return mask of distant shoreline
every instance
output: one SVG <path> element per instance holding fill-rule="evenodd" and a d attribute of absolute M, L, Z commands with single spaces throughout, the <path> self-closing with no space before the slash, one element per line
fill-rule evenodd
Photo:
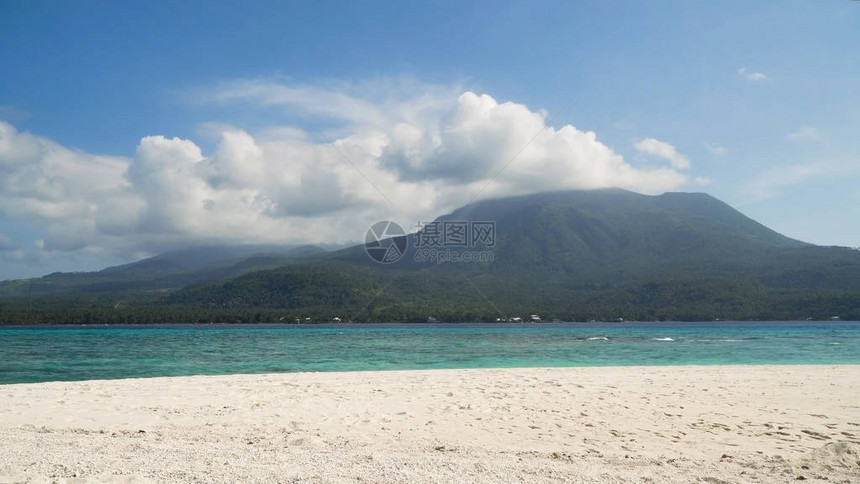
<path fill-rule="evenodd" d="M 505 325 L 514 326 L 574 324 L 579 325 L 625 325 L 648 324 L 676 324 L 680 325 L 734 323 L 771 323 L 776 324 L 807 323 L 826 323 L 830 324 L 851 323 L 858 323 L 860 320 L 802 319 L 790 320 L 734 320 L 655 321 L 645 320 L 605 321 L 564 321 L 516 322 L 477 321 L 467 322 L 460 321 L 414 322 L 345 322 L 338 323 L 328 322 L 307 322 L 297 323 L 293 322 L 273 323 L 223 323 L 219 322 L 205 323 L 78 323 L 38 323 L 28 324 L 0 322 L 0 329 L 7 328 L 31 328 L 117 327 L 237 327 L 324 327 L 329 326 L 336 327 L 402 325 L 416 326 L 451 325 L 484 325 L 488 326 L 497 325 L 501 326 Z"/>

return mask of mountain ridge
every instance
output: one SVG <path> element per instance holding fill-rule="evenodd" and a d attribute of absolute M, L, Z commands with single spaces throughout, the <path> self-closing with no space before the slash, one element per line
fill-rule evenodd
<path fill-rule="evenodd" d="M 316 250 L 285 258 L 256 255 L 209 272 L 170 287 L 129 288 L 121 297 L 147 316 L 125 321 L 184 321 L 190 321 L 279 322 L 310 314 L 319 321 L 338 317 L 363 321 L 414 321 L 428 318 L 463 321 L 505 319 L 510 315 L 536 311 L 553 318 L 577 320 L 600 319 L 783 319 L 828 318 L 835 315 L 860 319 L 860 252 L 844 248 L 820 247 L 786 237 L 749 218 L 718 199 L 703 193 L 672 193 L 644 195 L 620 189 L 551 192 L 476 201 L 437 218 L 436 222 L 487 221 L 495 222 L 495 245 L 481 248 L 439 247 L 458 253 L 477 248 L 492 253 L 492 261 L 436 264 L 416 261 L 417 248 L 411 243 L 402 260 L 384 266 L 372 260 L 361 245 L 324 253 Z M 93 308 L 108 305 L 119 298 L 119 290 L 105 290 L 91 294 L 70 292 L 63 298 L 73 306 L 87 300 Z M 117 312 L 106 309 L 97 317 L 108 319 Z M 409 235 L 415 241 L 422 233 Z"/>

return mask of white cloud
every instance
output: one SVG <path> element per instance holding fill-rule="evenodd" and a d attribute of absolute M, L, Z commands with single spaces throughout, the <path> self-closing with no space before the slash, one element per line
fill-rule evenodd
<path fill-rule="evenodd" d="M 327 85 L 285 84 L 266 79 L 249 79 L 224 82 L 212 88 L 196 90 L 188 95 L 199 103 L 208 104 L 234 105 L 244 103 L 256 107 L 279 108 L 288 113 L 352 123 L 366 127 L 390 127 L 394 123 L 405 120 L 427 122 L 442 115 L 464 90 L 459 86 L 439 86 L 423 84 L 411 78 L 392 78 L 363 83 L 350 83 L 340 82 Z"/>
<path fill-rule="evenodd" d="M 643 151 L 669 161 L 671 166 L 642 168 L 631 165 L 590 132 L 568 125 L 543 129 L 547 114 L 513 102 L 500 103 L 490 96 L 467 91 L 456 96 L 450 88 L 422 87 L 409 82 L 383 89 L 373 85 L 321 88 L 256 81 L 227 84 L 207 93 L 211 102 L 273 106 L 343 124 L 328 134 L 333 140 L 319 141 L 320 132 L 306 132 L 297 126 L 272 126 L 251 132 L 227 125 L 205 124 L 204 132 L 217 137 L 213 151 L 205 154 L 195 141 L 156 135 L 143 137 L 130 157 L 104 156 L 69 149 L 43 137 L 19 131 L 0 120 L 0 212 L 40 227 L 45 234 L 38 250 L 46 254 L 68 252 L 133 257 L 178 246 L 208 242 L 243 243 L 345 242 L 359 239 L 371 223 L 386 218 L 403 221 L 426 220 L 470 201 L 486 185 L 481 197 L 520 194 L 553 189 L 621 187 L 654 194 L 690 183 L 680 169 L 689 168 L 689 161 L 668 144 L 652 139 L 642 141 Z"/>
<path fill-rule="evenodd" d="M 803 126 L 797 131 L 793 132 L 786 135 L 787 138 L 794 141 L 810 140 L 813 141 L 821 141 L 821 136 L 817 129 L 813 127 L 807 126 Z"/>
<path fill-rule="evenodd" d="M 670 162 L 673 167 L 677 169 L 687 169 L 691 166 L 688 158 L 678 153 L 675 147 L 668 143 L 652 138 L 647 138 L 634 143 L 635 148 L 642 153 L 655 157 L 664 159 Z"/>
<path fill-rule="evenodd" d="M 255 81 L 251 80 L 226 83 L 215 90 L 205 91 L 201 97 L 205 100 L 223 103 L 233 103 L 239 101 L 252 101 L 262 105 L 287 107 L 305 114 L 370 124 L 384 124 L 386 114 L 376 105 L 365 100 L 351 96 L 343 92 L 312 86 L 297 86 L 285 85 L 263 80 Z"/>
<path fill-rule="evenodd" d="M 721 156 L 726 153 L 726 149 L 723 146 L 716 144 L 705 141 L 704 146 L 709 153 L 716 156 Z"/>
<path fill-rule="evenodd" d="M 26 256 L 24 252 L 17 243 L 14 242 L 11 238 L 0 232 L 0 256 L 7 261 L 22 261 Z"/>
<path fill-rule="evenodd" d="M 0 252 L 3 252 L 16 249 L 19 247 L 6 235 L 0 232 Z"/>
<path fill-rule="evenodd" d="M 855 160 L 839 162 L 834 161 L 777 166 L 763 171 L 757 177 L 741 186 L 743 194 L 742 205 L 760 202 L 777 197 L 781 190 L 794 186 L 819 180 L 832 179 L 860 174 L 860 163 Z"/>
<path fill-rule="evenodd" d="M 747 80 L 756 82 L 757 81 L 762 81 L 770 78 L 762 72 L 751 71 L 746 68 L 747 67 L 743 67 L 738 69 L 737 73 L 742 77 Z"/>
<path fill-rule="evenodd" d="M 9 261 L 14 262 L 19 262 L 23 261 L 27 259 L 27 254 L 21 249 L 15 249 L 17 250 L 7 251 L 3 252 L 3 258 Z"/>

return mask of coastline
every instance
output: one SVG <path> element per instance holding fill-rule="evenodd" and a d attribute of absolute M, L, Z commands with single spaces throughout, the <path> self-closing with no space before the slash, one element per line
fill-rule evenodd
<path fill-rule="evenodd" d="M 860 365 L 711 365 L 370 371 L 175 377 L 1 385 L 0 395 L 0 482 L 316 482 L 553 482 L 574 480 L 600 482 L 780 482 L 828 478 L 829 482 L 858 482 L 860 471 Z"/>

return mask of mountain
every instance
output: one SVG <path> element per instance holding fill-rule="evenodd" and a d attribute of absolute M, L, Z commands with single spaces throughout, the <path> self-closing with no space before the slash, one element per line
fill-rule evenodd
<path fill-rule="evenodd" d="M 760 224 L 713 197 L 700 193 L 668 193 L 653 197 L 619 189 L 552 192 L 479 201 L 456 210 L 408 237 L 409 247 L 399 261 L 383 265 L 370 258 L 362 245 L 324 253 L 315 251 L 290 258 L 207 259 L 201 252 L 198 266 L 177 272 L 185 276 L 142 280 L 183 282 L 157 294 L 135 297 L 123 294 L 123 311 L 116 310 L 110 290 L 88 300 L 89 319 L 132 322 L 245 322 L 290 321 L 309 317 L 321 322 L 336 317 L 361 321 L 419 321 L 431 316 L 440 320 L 466 321 L 504 319 L 532 314 L 568 320 L 659 319 L 679 320 L 722 319 L 825 319 L 833 316 L 860 319 L 860 251 L 835 247 L 820 247 L 788 238 Z M 430 228 L 472 222 L 493 223 L 494 244 L 471 247 L 433 247 L 453 259 L 475 250 L 485 255 L 481 262 L 421 262 L 416 260 L 428 247 L 416 247 L 416 242 L 431 235 Z M 151 269 L 157 274 L 167 274 L 182 257 L 158 257 L 96 274 L 133 274 L 137 284 Z M 37 318 L 23 316 L 20 303 L 0 304 L 0 320 Z M 80 307 L 82 299 L 68 297 L 63 308 Z"/>
<path fill-rule="evenodd" d="M 726 204 L 708 195 L 699 193 L 668 193 L 657 196 L 648 196 L 618 189 L 556 192 L 484 201 L 468 205 L 440 218 L 444 220 L 487 220 L 495 222 L 497 236 L 494 269 L 500 271 L 512 270 L 556 274 L 561 273 L 581 277 L 605 279 L 608 270 L 650 274 L 657 270 L 699 269 L 717 262 L 719 267 L 710 267 L 709 272 L 723 266 L 727 262 L 750 262 L 744 259 L 781 249 L 809 247 L 810 245 L 783 236 L 746 217 Z"/>
<path fill-rule="evenodd" d="M 0 299 L 4 298 L 54 294 L 87 293 L 91 294 L 178 289 L 191 283 L 204 280 L 215 280 L 233 277 L 253 271 L 282 266 L 296 259 L 322 254 L 326 249 L 317 246 L 261 245 L 229 246 L 211 245 L 193 247 L 172 251 L 131 263 L 107 268 L 101 271 L 80 273 L 55 273 L 36 279 L 0 282 Z"/>
<path fill-rule="evenodd" d="M 480 201 L 438 218 L 436 222 L 494 221 L 496 238 L 494 247 L 480 249 L 492 252 L 493 262 L 432 264 L 416 262 L 416 236 L 409 237 L 411 245 L 401 260 L 384 266 L 372 260 L 361 246 L 328 253 L 315 262 L 249 274 L 222 284 L 197 285 L 175 293 L 172 300 L 179 304 L 197 304 L 209 308 L 287 309 L 290 314 L 316 314 L 324 318 L 348 316 L 363 320 L 419 320 L 432 316 L 443 321 L 506 318 L 534 313 L 565 319 L 789 319 L 843 317 L 860 318 L 860 252 L 843 248 L 819 247 L 786 237 L 765 227 L 709 195 L 697 193 L 670 193 L 652 197 L 614 188 L 609 190 L 555 192 Z M 325 279 L 325 283 L 307 283 L 310 273 Z M 290 298 L 298 285 L 303 289 L 301 298 Z M 366 307 L 358 307 L 352 298 L 365 301 Z M 360 286 L 348 278 L 359 274 Z"/>
<path fill-rule="evenodd" d="M 621 283 L 635 279 L 698 277 L 711 279 L 721 277 L 753 279 L 778 285 L 858 289 L 857 264 L 859 252 L 845 248 L 819 247 L 786 237 L 752 220 L 718 199 L 704 193 L 668 193 L 656 196 L 643 195 L 620 189 L 554 192 L 479 201 L 437 218 L 438 223 L 461 221 L 493 221 L 497 241 L 493 248 L 481 248 L 493 252 L 492 263 L 445 264 L 433 270 L 440 272 L 461 272 L 472 275 L 495 274 L 529 279 L 538 278 L 544 283 L 586 284 Z M 376 265 L 360 246 L 328 253 L 326 259 L 368 266 Z M 410 236 L 411 245 L 402 260 L 383 268 L 388 270 L 427 269 L 430 264 L 415 262 L 415 238 Z M 469 250 L 454 248 L 457 253 Z"/>

